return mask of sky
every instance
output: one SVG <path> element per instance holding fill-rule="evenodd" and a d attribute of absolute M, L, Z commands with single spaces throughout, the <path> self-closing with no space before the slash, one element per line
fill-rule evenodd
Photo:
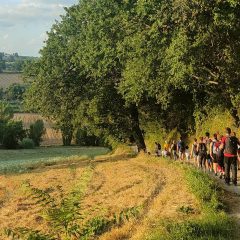
<path fill-rule="evenodd" d="M 17 53 L 24 56 L 39 56 L 39 51 L 44 43 L 43 43 L 47 36 L 45 32 L 50 30 L 52 25 L 59 16 L 64 13 L 63 7 L 72 5 L 78 2 L 77 0 L 0 0 L 0 52 L 13 53 Z"/>

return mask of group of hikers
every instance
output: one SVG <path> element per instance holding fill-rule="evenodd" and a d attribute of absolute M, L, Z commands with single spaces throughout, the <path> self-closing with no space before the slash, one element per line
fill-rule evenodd
<path fill-rule="evenodd" d="M 178 142 L 173 140 L 171 143 L 165 142 L 162 149 L 161 144 L 155 142 L 155 152 L 157 156 L 169 157 L 175 160 L 189 161 L 190 159 L 194 159 L 194 165 L 201 169 L 205 171 L 213 171 L 215 175 L 222 179 L 223 177 L 225 180 L 225 182 L 228 186 L 230 183 L 230 169 L 232 172 L 232 183 L 237 187 L 237 173 L 240 161 L 240 143 L 237 137 L 235 132 L 232 132 L 230 128 L 226 128 L 225 131 L 226 132 L 225 136 L 215 133 L 211 139 L 210 133 L 206 131 L 205 137 L 195 138 L 190 150 L 188 145 L 185 142 L 181 136 Z"/>

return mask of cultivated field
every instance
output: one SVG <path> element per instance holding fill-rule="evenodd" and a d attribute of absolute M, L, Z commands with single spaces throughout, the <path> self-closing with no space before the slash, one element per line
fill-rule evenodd
<path fill-rule="evenodd" d="M 17 73 L 0 73 L 0 87 L 2 87 L 4 89 L 8 88 L 11 85 L 15 83 L 23 83 L 23 78 L 22 80 L 21 74 Z"/>
<path fill-rule="evenodd" d="M 90 174 L 87 186 L 86 193 L 82 202 L 82 210 L 88 218 L 99 216 L 110 217 L 128 208 L 140 208 L 140 217 L 126 222 L 102 235 L 100 239 L 104 240 L 131 239 L 143 239 L 155 222 L 157 218 L 170 219 L 183 219 L 187 216 L 181 212 L 177 210 L 186 205 L 194 209 L 193 217 L 198 216 L 199 205 L 196 199 L 189 191 L 187 187 L 181 170 L 175 170 L 174 175 L 168 164 L 157 161 L 153 158 L 140 157 L 136 158 L 130 158 L 123 155 L 109 156 L 96 157 L 94 160 L 82 160 L 75 164 L 50 166 L 43 169 L 39 169 L 32 172 L 19 175 L 11 175 L 1 176 L 0 185 L 0 197 L 1 201 L 0 212 L 0 222 L 1 230 L 6 228 L 27 227 L 47 232 L 49 231 L 49 226 L 43 218 L 41 208 L 30 196 L 25 186 L 26 183 L 43 190 L 47 190 L 50 195 L 59 200 L 61 195 L 67 196 L 72 189 L 78 184 L 78 182 L 91 163 Z M 9 239 L 2 234 L 3 239 Z"/>
<path fill-rule="evenodd" d="M 77 159 L 90 159 L 98 155 L 106 154 L 109 150 L 105 148 L 95 147 L 42 147 L 34 149 L 10 150 L 0 150 L 0 173 L 13 173 L 13 172 L 17 173 L 29 170 L 30 169 L 36 168 L 40 166 L 51 165 L 55 164 L 59 162 L 67 161 Z"/>
<path fill-rule="evenodd" d="M 222 209 L 218 191 L 223 199 L 224 206 L 228 208 L 229 214 L 238 220 L 240 219 L 239 202 L 239 197 L 233 194 L 220 191 L 218 186 L 205 174 L 189 166 L 143 154 L 135 157 L 127 150 L 121 150 L 112 154 L 92 157 L 94 155 L 103 153 L 106 149 L 88 150 L 90 157 L 75 157 L 71 161 L 59 162 L 55 165 L 49 165 L 32 170 L 31 172 L 13 175 L 0 175 L 0 239 L 9 239 L 4 232 L 5 229 L 30 229 L 47 234 L 57 232 L 58 236 L 54 238 L 36 238 L 38 239 L 105 240 L 170 240 L 187 239 L 191 240 L 202 239 L 222 240 L 227 239 L 239 239 L 240 235 L 237 227 Z M 72 207 L 71 202 L 67 202 L 70 196 L 74 197 L 79 205 L 75 210 L 80 214 L 76 221 L 80 226 L 84 226 L 82 233 L 91 234 L 83 237 L 74 237 L 68 238 L 60 234 L 62 228 L 54 222 L 56 216 L 60 220 L 60 224 L 64 224 L 63 217 L 65 211 L 70 215 L 65 215 L 71 219 L 73 211 L 68 212 L 68 206 Z M 114 224 L 104 228 L 107 219 L 117 219 Z M 42 203 L 42 199 L 50 205 L 50 210 Z M 70 203 L 63 208 L 57 207 L 63 203 Z M 90 219 L 95 219 L 90 224 L 86 224 Z M 124 215 L 130 210 L 132 214 Z M 91 235 L 94 231 L 98 236 Z M 42 192 L 46 195 L 41 196 Z M 77 195 L 80 190 L 81 194 Z"/>

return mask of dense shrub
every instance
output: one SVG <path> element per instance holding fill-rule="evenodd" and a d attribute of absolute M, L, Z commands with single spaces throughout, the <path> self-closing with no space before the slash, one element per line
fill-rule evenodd
<path fill-rule="evenodd" d="M 26 149 L 32 149 L 36 146 L 35 145 L 32 139 L 28 138 L 23 138 L 23 139 L 20 144 L 20 147 Z"/>
<path fill-rule="evenodd" d="M 22 84 L 14 83 L 15 84 L 10 85 L 5 92 L 5 96 L 7 100 L 13 101 L 17 101 L 17 100 L 21 101 L 23 100 L 23 96 L 25 92 L 26 88 L 26 86 Z"/>
<path fill-rule="evenodd" d="M 28 137 L 33 140 L 34 144 L 36 145 L 34 146 L 40 146 L 41 140 L 42 142 L 42 137 L 45 132 L 44 124 L 43 120 L 37 120 L 36 122 L 30 125 L 30 127 Z"/>
<path fill-rule="evenodd" d="M 14 149 L 18 147 L 19 146 L 19 142 L 25 137 L 26 133 L 23 127 L 22 121 L 13 121 L 12 120 L 8 121 L 2 122 L 1 136 L 1 142 L 4 147 L 10 149 Z"/>
<path fill-rule="evenodd" d="M 97 146 L 104 145 L 100 138 L 97 138 L 99 137 L 92 135 L 94 134 L 88 134 L 88 132 L 86 130 L 78 129 L 75 136 L 76 140 L 76 144 L 82 146 Z"/>

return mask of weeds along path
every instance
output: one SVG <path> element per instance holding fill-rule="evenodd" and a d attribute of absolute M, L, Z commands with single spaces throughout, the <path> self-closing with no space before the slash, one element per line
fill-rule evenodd
<path fill-rule="evenodd" d="M 221 188 L 222 190 L 222 194 L 220 195 L 221 199 L 222 203 L 223 202 L 227 209 L 226 210 L 229 216 L 233 217 L 236 221 L 239 227 L 237 228 L 239 237 L 238 239 L 240 239 L 240 184 L 239 186 L 240 178 L 240 171 L 238 171 L 238 186 L 229 185 L 231 186 L 229 186 L 224 183 L 224 179 L 220 179 L 217 177 L 215 177 L 213 173 L 209 173 L 209 176 L 215 181 L 216 181 Z M 193 161 L 192 163 L 191 161 L 192 165 L 194 165 Z"/>
<path fill-rule="evenodd" d="M 232 185 L 228 186 L 224 184 L 224 180 L 220 180 L 211 174 L 210 175 L 214 180 L 218 182 L 219 186 L 223 189 L 223 194 L 221 195 L 222 199 L 221 199 L 224 204 L 226 205 L 227 209 L 227 213 L 235 219 L 239 227 L 238 228 L 239 240 L 240 238 L 240 186 L 238 185 L 237 187 Z M 238 182 L 240 182 L 240 173 L 238 170 Z"/>

